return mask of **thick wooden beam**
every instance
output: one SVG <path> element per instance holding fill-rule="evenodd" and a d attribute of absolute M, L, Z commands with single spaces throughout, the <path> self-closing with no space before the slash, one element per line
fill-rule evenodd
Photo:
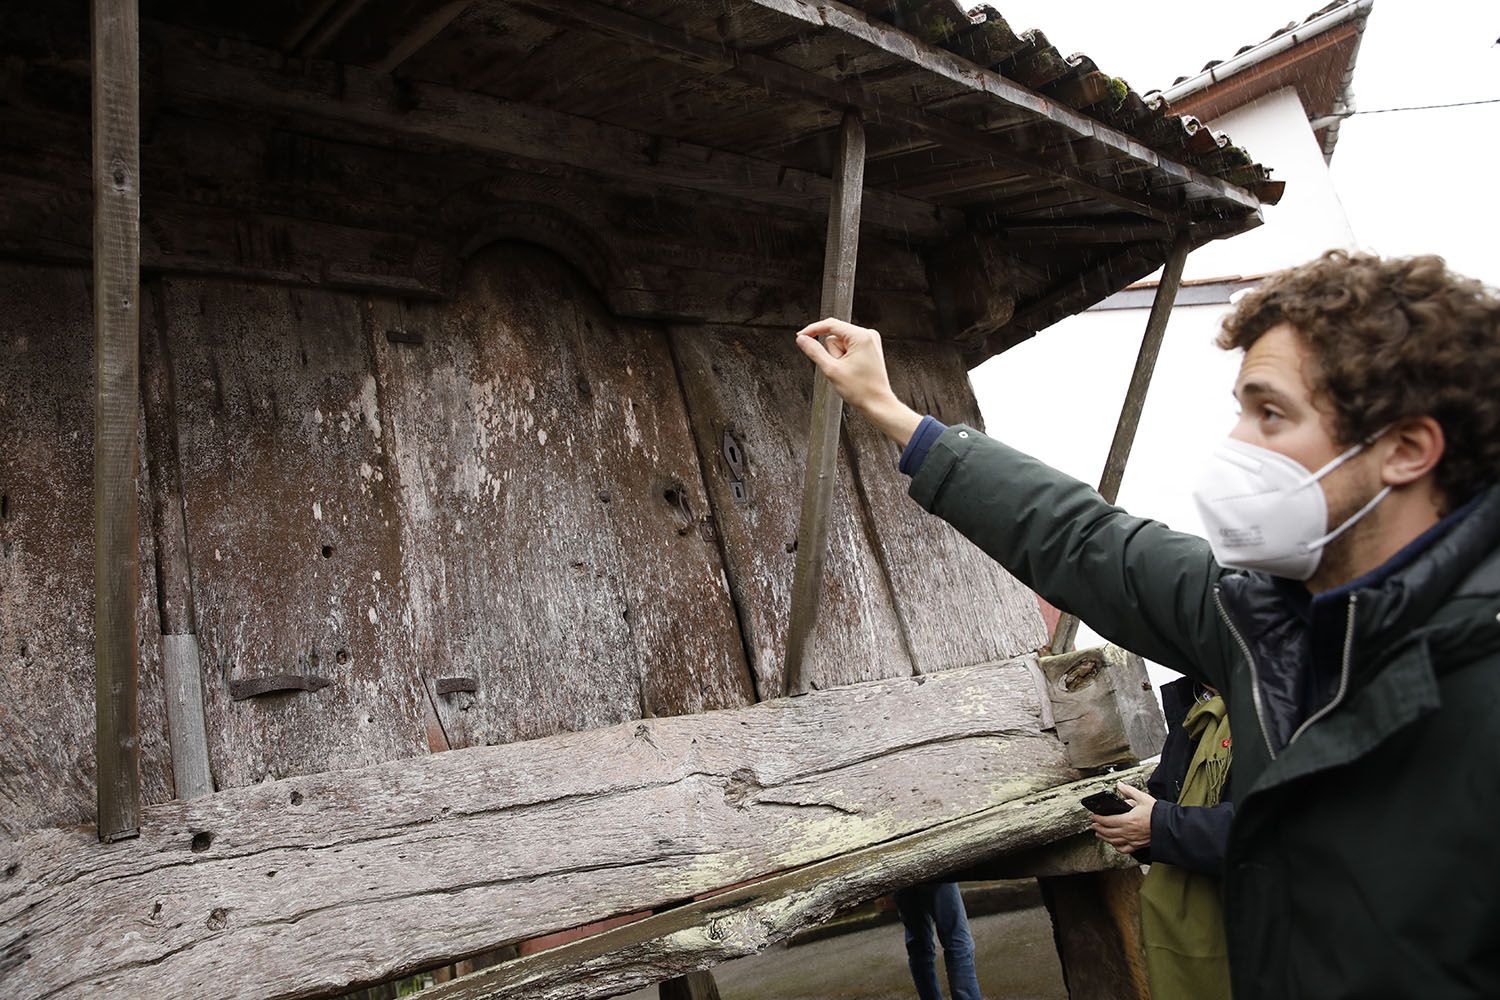
<path fill-rule="evenodd" d="M 274 50 L 212 38 L 154 23 L 150 32 L 173 57 L 163 63 L 164 101 L 188 106 L 238 107 L 306 116 L 321 134 L 360 141 L 401 139 L 560 163 L 610 176 L 729 196 L 817 215 L 825 213 L 833 185 L 829 178 L 773 162 L 614 126 L 528 104 L 413 80 L 394 81 L 387 73 L 317 60 L 288 60 Z M 962 215 L 897 195 L 868 191 L 865 200 L 865 223 L 921 241 L 935 239 L 963 223 Z"/>
<path fill-rule="evenodd" d="M 139 588 L 137 478 L 140 217 L 139 212 L 139 36 L 136 0 L 93 0 L 93 136 L 95 343 L 96 681 L 98 837 L 105 842 L 136 836 L 140 813 L 139 743 L 137 701 L 139 660 L 137 609 Z"/>
<path fill-rule="evenodd" d="M 1040 665 L 1051 703 L 1056 732 L 1066 746 L 1071 764 L 1083 770 L 1094 770 L 1133 763 L 1160 752 L 1166 736 L 1165 721 L 1152 689 L 1143 659 L 1113 644 L 1079 651 L 1040 658 Z"/>
<path fill-rule="evenodd" d="M 791 936 L 798 929 L 826 921 L 840 911 L 906 886 L 966 868 L 1003 855 L 1075 835 L 1088 826 L 1088 816 L 1077 799 L 1094 785 L 1076 781 L 901 838 L 745 886 L 600 935 L 503 965 L 435 988 L 431 1000 L 599 1000 L 690 970 L 706 968 L 760 951 Z M 1119 775 L 1119 779 L 1142 786 L 1152 767 L 1148 765 Z"/>
<path fill-rule="evenodd" d="M 0 957 L 10 997 L 196 996 L 207 982 L 226 1000 L 319 996 L 371 985 L 515 942 L 678 901 L 862 850 L 1027 796 L 1077 776 L 1058 737 L 1042 729 L 1041 702 L 1026 659 L 840 688 L 730 711 L 649 720 L 522 743 L 459 750 L 355 770 L 270 782 L 145 808 L 140 839 L 102 849 L 85 830 L 48 830 L 0 846 Z M 972 854 L 942 855 L 914 851 L 892 877 L 913 881 L 969 862 Z M 1027 844 L 1081 831 L 1085 819 L 1074 798 L 1057 825 L 1014 819 Z M 652 970 L 651 983 L 707 966 Z M 827 891 L 816 872 L 798 893 Z M 804 919 L 791 911 L 787 932 Z M 964 839 L 975 851 L 991 842 Z"/>
<path fill-rule="evenodd" d="M 383 73 L 393 72 L 438 36 L 475 2 L 475 0 L 449 0 L 427 9 L 428 4 L 416 12 L 419 16 L 412 20 L 405 20 L 399 36 L 390 38 L 387 49 L 371 65 L 375 71 Z"/>
<path fill-rule="evenodd" d="M 819 609 L 829 526 L 828 521 L 836 480 L 842 421 L 842 400 L 819 369 L 815 370 L 812 409 L 794 573 L 784 675 L 787 693 L 801 692 L 802 668 Z M 865 142 L 863 126 L 856 112 L 847 112 L 842 125 L 839 156 L 828 220 L 822 284 L 821 316 L 850 320 L 852 315 L 864 168 Z"/>
<path fill-rule="evenodd" d="M 1106 501 L 1115 503 L 1132 447 L 1163 340 L 1181 281 L 1186 259 L 1192 248 L 1191 238 L 1185 232 L 1176 238 L 1167 257 L 1148 320 L 1100 481 L 1099 492 Z M 1065 613 L 1059 619 L 1049 645 L 1053 653 L 1065 653 L 1073 648 L 1080 622 L 1076 615 Z"/>

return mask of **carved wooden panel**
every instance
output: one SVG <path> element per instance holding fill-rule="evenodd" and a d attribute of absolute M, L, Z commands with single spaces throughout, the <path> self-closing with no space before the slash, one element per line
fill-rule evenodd
<path fill-rule="evenodd" d="M 639 323 L 611 318 L 573 271 L 545 250 L 502 244 L 471 260 L 461 291 L 452 303 L 373 302 L 371 315 L 387 429 L 400 485 L 401 567 L 411 597 L 406 621 L 451 746 L 503 743 L 654 715 L 678 714 L 746 704 L 753 693 L 691 433 L 664 333 Z M 439 678 L 464 678 L 473 690 L 436 694 Z"/>
<path fill-rule="evenodd" d="M 89 270 L 0 265 L 0 746 L 0 835 L 14 835 L 40 827 L 91 823 L 95 814 L 94 541 L 93 456 L 94 427 L 92 294 Z M 153 550 L 143 461 L 141 465 L 139 646 L 140 650 L 139 717 L 143 803 L 172 798 L 172 784 L 160 674 Z"/>

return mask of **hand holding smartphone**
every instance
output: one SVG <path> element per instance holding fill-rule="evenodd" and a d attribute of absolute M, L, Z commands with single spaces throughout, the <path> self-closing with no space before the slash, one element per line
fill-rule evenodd
<path fill-rule="evenodd" d="M 1081 799 L 1081 804 L 1093 814 L 1106 816 L 1121 815 L 1131 811 L 1132 805 L 1117 793 L 1110 790 L 1104 790 L 1085 797 Z"/>

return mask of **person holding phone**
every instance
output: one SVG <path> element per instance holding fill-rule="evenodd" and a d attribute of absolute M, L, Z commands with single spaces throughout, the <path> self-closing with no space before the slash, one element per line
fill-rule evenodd
<path fill-rule="evenodd" d="M 1224 700 L 1212 689 L 1184 677 L 1162 687 L 1162 703 L 1169 730 L 1158 765 L 1143 792 L 1122 782 L 1116 785 L 1127 809 L 1112 815 L 1093 814 L 1093 832 L 1116 849 L 1150 866 L 1141 890 L 1141 922 L 1152 1000 L 1230 1000 L 1229 970 L 1222 907 L 1221 880 L 1234 810 L 1229 787 L 1233 744 Z"/>

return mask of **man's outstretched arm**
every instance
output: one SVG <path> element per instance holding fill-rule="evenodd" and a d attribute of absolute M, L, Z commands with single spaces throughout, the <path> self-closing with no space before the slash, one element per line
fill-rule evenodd
<path fill-rule="evenodd" d="M 910 493 L 923 507 L 946 520 L 1029 587 L 1063 610 L 1073 612 L 1114 643 L 1223 690 L 1227 682 L 1230 640 L 1214 610 L 1212 588 L 1220 573 L 1205 540 L 1129 514 L 1107 502 L 1092 488 L 973 429 L 957 425 L 943 430 L 914 471 Z M 904 449 L 924 419 L 891 391 L 878 332 L 830 318 L 798 332 L 797 346 L 816 364 L 839 394 Z"/>

